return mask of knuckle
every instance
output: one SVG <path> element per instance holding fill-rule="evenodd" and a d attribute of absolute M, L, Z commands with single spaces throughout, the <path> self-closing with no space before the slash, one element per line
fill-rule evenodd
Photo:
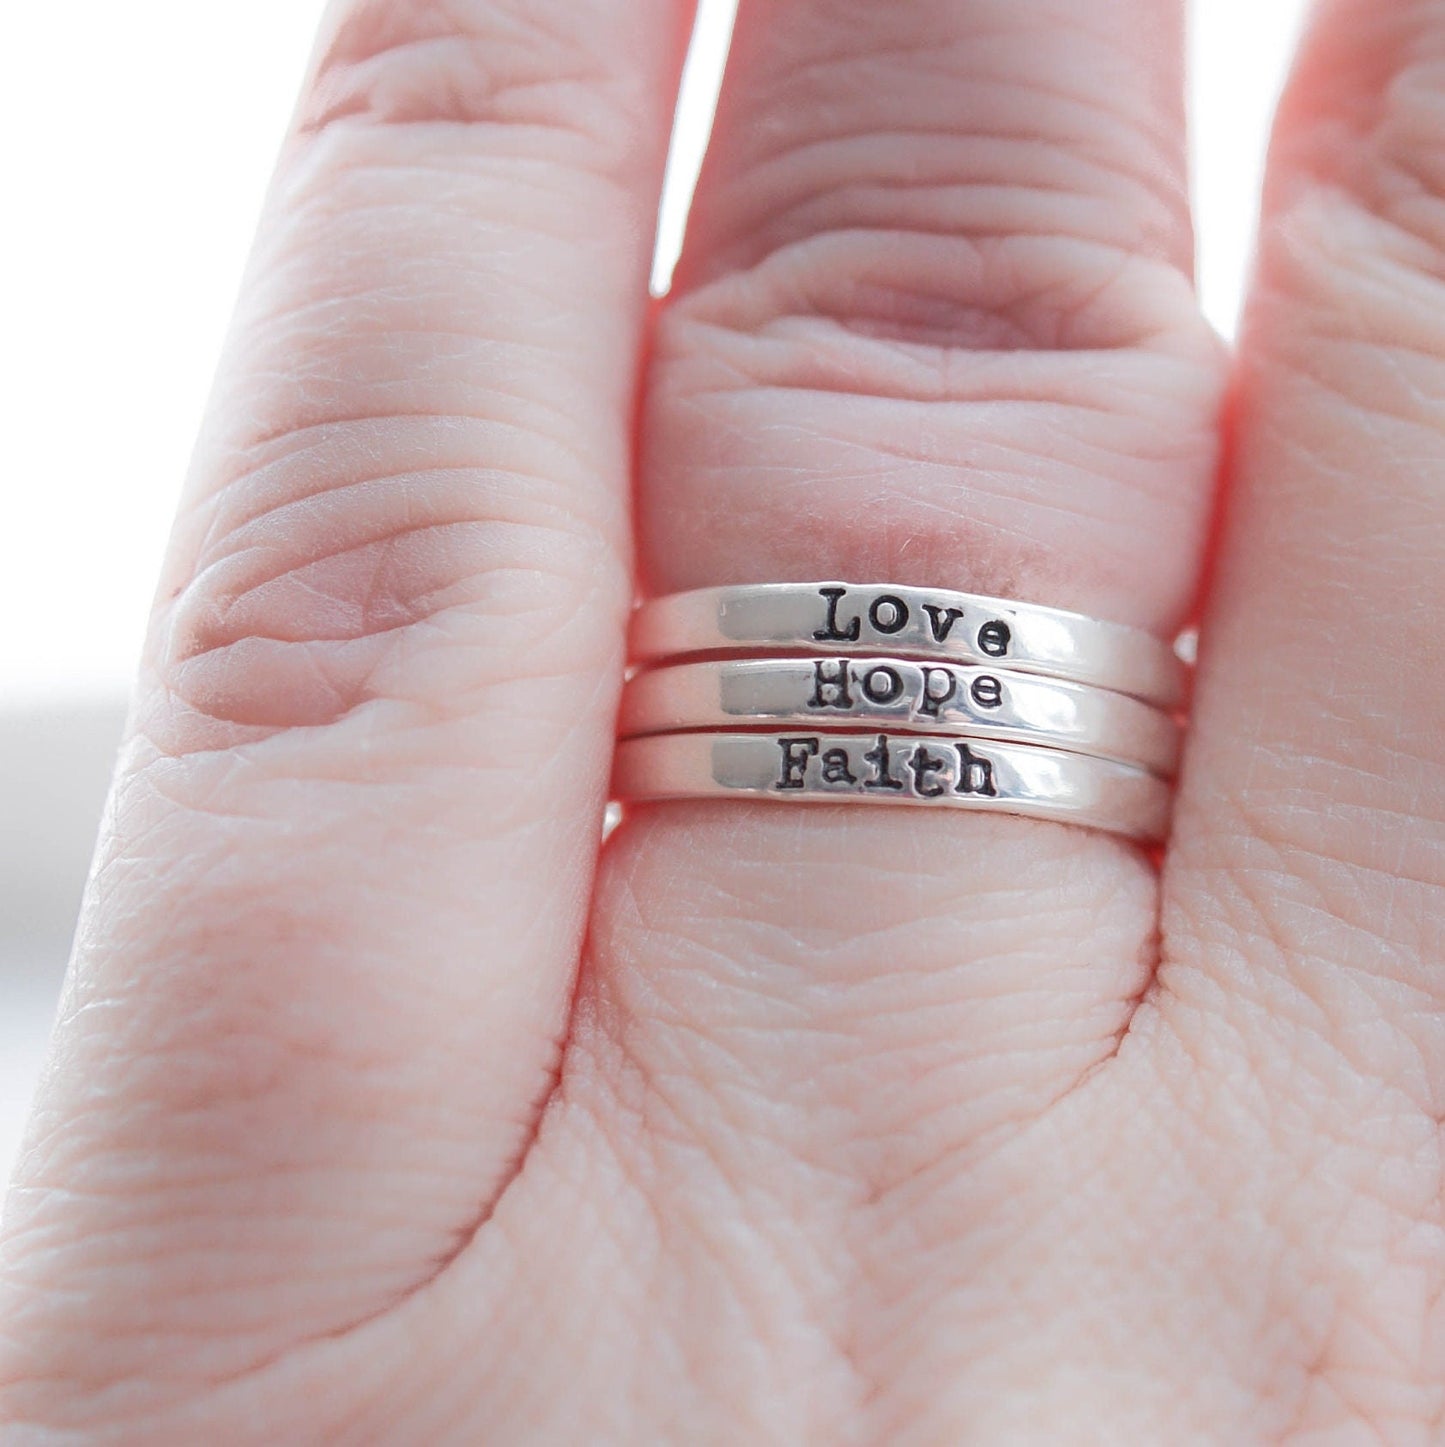
<path fill-rule="evenodd" d="M 851 4 L 827 6 L 829 37 L 819 39 L 817 7 L 803 6 L 769 24 L 767 40 L 743 30 L 753 68 L 765 76 L 747 164 L 717 175 L 698 205 L 698 223 L 721 267 L 745 266 L 808 235 L 854 229 L 898 229 L 979 238 L 1013 233 L 1066 234 L 1131 251 L 1177 257 L 1189 251 L 1188 204 L 1171 125 L 1160 120 L 1158 99 L 1132 83 L 1114 84 L 1133 42 L 1062 7 L 1053 19 L 1074 45 L 1066 67 L 1058 62 L 1065 49 L 1052 41 L 1040 46 L 1033 25 L 1002 14 L 989 26 L 967 11 L 946 14 Z"/>
<path fill-rule="evenodd" d="M 321 46 L 296 127 L 300 135 L 312 137 L 337 131 L 445 124 L 503 128 L 532 135 L 541 148 L 561 139 L 566 145 L 609 153 L 649 107 L 641 78 L 608 60 L 623 51 L 616 34 L 603 34 L 603 24 L 616 31 L 616 7 L 560 2 L 486 4 L 471 0 L 350 0 Z"/>
<path fill-rule="evenodd" d="M 488 691 L 520 675 L 581 677 L 597 667 L 599 636 L 622 615 L 628 593 L 614 521 L 587 512 L 588 489 L 568 487 L 527 455 L 544 449 L 508 443 L 481 420 L 402 419 L 337 423 L 269 441 L 263 459 L 247 466 L 187 523 L 198 534 L 159 613 L 153 656 L 167 696 L 206 720 L 240 729 L 270 731 L 335 723 L 376 700 L 404 703 L 439 718 L 477 710 Z"/>
<path fill-rule="evenodd" d="M 1213 468 L 1224 357 L 1183 276 L 1169 263 L 1064 239 L 1011 237 L 981 242 L 953 237 L 876 232 L 813 236 L 745 271 L 720 278 L 676 303 L 660 324 L 647 423 L 650 453 L 689 459 L 645 498 L 642 519 L 666 533 L 693 516 L 755 575 L 809 576 L 816 572 L 820 533 L 837 550 L 829 564 L 843 575 L 956 575 L 960 556 L 972 559 L 971 585 L 1012 596 L 1047 596 L 1063 605 L 1136 616 L 1144 597 L 1164 628 L 1173 625 L 1189 580 L 1163 568 L 1174 553 L 1157 539 L 1204 526 L 1197 511 L 1180 507 Z M 657 584 L 682 588 L 717 579 L 668 575 Z M 1159 558 L 1159 575 L 1140 580 L 1140 557 Z"/>
<path fill-rule="evenodd" d="M 753 266 L 726 274 L 678 302 L 674 312 L 681 319 L 764 339 L 812 328 L 808 339 L 847 348 L 846 362 L 858 368 L 897 366 L 900 344 L 917 367 L 939 372 L 932 391 L 945 393 L 950 373 L 960 372 L 961 353 L 1118 351 L 1145 346 L 1161 351 L 1207 348 L 1207 334 L 1187 278 L 1166 260 L 1076 237 L 1015 234 L 979 238 L 893 226 L 815 232 L 767 255 Z"/>
<path fill-rule="evenodd" d="M 661 589 L 760 576 L 816 577 L 822 554 L 838 576 L 968 577 L 971 586 L 1171 629 L 1191 604 L 1194 582 L 1177 563 L 1201 542 L 1225 368 L 1223 350 L 1201 314 L 1189 277 L 1188 211 L 1175 121 L 1158 89 L 1139 85 L 1140 33 L 1051 5 L 1049 43 L 1011 11 L 910 12 L 852 2 L 827 8 L 826 39 L 819 39 L 816 5 L 739 28 L 749 70 L 749 115 L 724 117 L 733 142 L 713 159 L 689 232 L 695 240 L 658 333 L 646 439 L 649 455 L 680 459 L 641 508 L 650 583 Z M 708 549 L 652 544 L 686 537 L 687 517 L 706 520 Z"/>

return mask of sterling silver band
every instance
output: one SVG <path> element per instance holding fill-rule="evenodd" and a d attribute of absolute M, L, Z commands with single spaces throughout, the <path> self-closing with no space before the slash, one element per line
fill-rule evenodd
<path fill-rule="evenodd" d="M 1167 831 L 1170 802 L 1169 785 L 1149 773 L 1108 760 L 1053 749 L 937 735 L 773 733 L 692 733 L 657 735 L 621 742 L 615 757 L 612 794 L 621 803 L 675 799 L 740 798 L 802 803 L 889 804 L 996 812 L 1040 817 L 1120 833 L 1145 843 L 1161 843 Z"/>
<path fill-rule="evenodd" d="M 632 657 L 641 662 L 721 654 L 779 652 L 866 655 L 871 653 L 982 664 L 1062 678 L 1126 694 L 1171 710 L 1184 699 L 1187 670 L 1168 643 L 1144 631 L 1057 609 L 957 592 L 886 584 L 866 585 L 823 582 L 732 586 L 674 594 L 643 603 L 634 613 L 631 637 Z"/>
<path fill-rule="evenodd" d="M 1169 777 L 1177 768 L 1180 746 L 1179 727 L 1170 716 L 1134 698 L 1075 683 L 1012 672 L 1004 668 L 936 662 L 924 663 L 886 656 L 824 655 L 812 658 L 714 659 L 646 670 L 629 680 L 623 695 L 618 731 L 621 738 L 686 730 L 727 730 L 752 725 L 809 729 L 879 729 L 953 734 L 1053 747 L 1113 759 Z"/>

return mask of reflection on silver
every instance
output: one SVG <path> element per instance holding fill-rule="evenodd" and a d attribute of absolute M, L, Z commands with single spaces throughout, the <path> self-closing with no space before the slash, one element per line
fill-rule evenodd
<path fill-rule="evenodd" d="M 675 594 L 643 603 L 633 616 L 631 654 L 639 663 L 723 654 L 784 652 L 859 655 L 877 654 L 988 665 L 1065 679 L 1127 694 L 1169 710 L 1178 707 L 1184 697 L 1188 670 L 1169 644 L 1141 630 L 1057 609 L 952 591 L 891 585 L 825 582 L 730 586 Z"/>
<path fill-rule="evenodd" d="M 623 695 L 618 734 L 623 738 L 683 730 L 734 729 L 750 724 L 825 729 L 883 729 L 953 734 L 1054 747 L 1131 763 L 1167 777 L 1177 769 L 1180 744 L 1178 725 L 1167 714 L 1127 695 L 993 666 L 913 661 L 891 656 L 850 657 L 823 655 L 811 658 L 714 659 L 646 670 L 630 680 Z"/>
<path fill-rule="evenodd" d="M 613 796 L 624 803 L 676 799 L 738 798 L 793 803 L 888 804 L 1007 813 L 1052 819 L 1122 834 L 1145 843 L 1161 843 L 1167 831 L 1170 802 L 1169 785 L 1150 773 L 1108 760 L 1057 750 L 959 736 L 877 733 L 863 735 L 800 731 L 756 733 L 677 733 L 637 738 L 619 743 L 614 766 Z"/>

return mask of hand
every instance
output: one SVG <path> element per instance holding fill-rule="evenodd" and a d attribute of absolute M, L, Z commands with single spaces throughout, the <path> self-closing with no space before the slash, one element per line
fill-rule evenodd
<path fill-rule="evenodd" d="M 747 3 L 677 291 L 650 319 L 644 279 L 686 9 L 662 0 L 347 0 L 333 8 L 278 174 L 174 538 L 56 1042 L 6 1222 L 0 1398 L 5 1444 L 1329 1443 L 1437 1441 L 1445 1411 L 1442 1216 L 1445 476 L 1445 10 L 1419 0 L 1327 0 L 1279 121 L 1252 313 L 1234 380 L 1226 512 L 1206 597 L 1202 666 L 1174 838 L 1162 870 L 1118 840 L 1039 821 L 896 811 L 681 804 L 636 809 L 597 856 L 631 592 L 829 575 L 951 585 L 1078 609 L 1168 634 L 1192 617 L 1210 545 L 1226 363 L 1191 296 L 1177 6 L 1164 0 Z"/>

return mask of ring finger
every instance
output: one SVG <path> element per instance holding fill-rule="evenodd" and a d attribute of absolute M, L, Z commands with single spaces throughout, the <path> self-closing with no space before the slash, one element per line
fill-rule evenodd
<path fill-rule="evenodd" d="M 846 577 L 978 590 L 1082 611 L 1168 634 L 1186 618 L 1195 594 L 1214 466 L 1220 356 L 1193 299 L 1180 98 L 1180 16 L 1173 0 L 967 0 L 745 4 L 677 288 L 661 322 L 644 419 L 638 526 L 644 584 L 653 593 L 713 584 Z M 769 1339 L 803 1340 L 798 1320 L 837 1320 L 835 1295 L 875 1334 L 850 1345 L 902 1394 L 944 1337 L 919 1298 L 941 1284 L 894 1280 L 886 1258 L 899 1230 L 956 1241 L 968 1225 L 944 1199 L 949 1163 L 1045 1108 L 1112 1051 L 1152 965 L 1156 886 L 1147 860 L 1115 840 L 1036 820 L 674 803 L 635 811 L 607 851 L 562 1100 L 537 1148 L 534 1188 L 577 1127 L 595 1142 L 596 1111 L 608 1112 L 607 1138 L 686 1222 L 698 1261 L 725 1253 L 728 1290 L 767 1304 Z M 718 1391 L 746 1392 L 738 1362 L 752 1360 L 774 1402 L 824 1368 L 795 1361 L 773 1381 L 770 1362 L 713 1348 L 705 1356 L 728 1363 Z M 763 1253 L 712 1236 L 706 1221 L 757 1222 Z M 799 1291 L 780 1298 L 768 1262 L 790 1261 Z M 600 1295 L 609 1310 L 626 1311 L 625 1280 Z M 894 1336 L 902 1300 L 913 1328 Z"/>

